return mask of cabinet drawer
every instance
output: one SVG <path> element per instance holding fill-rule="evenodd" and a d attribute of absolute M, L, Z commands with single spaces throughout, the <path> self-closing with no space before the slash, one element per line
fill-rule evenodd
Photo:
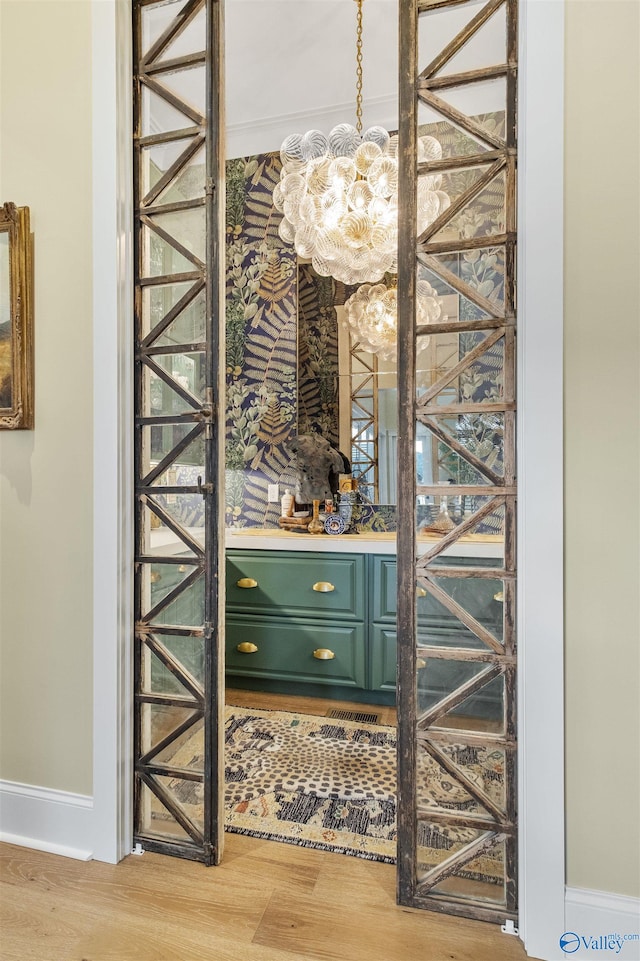
<path fill-rule="evenodd" d="M 397 609 L 396 592 L 397 588 L 396 559 L 394 555 L 372 555 L 371 559 L 371 583 L 370 587 L 371 607 L 371 620 L 396 624 Z"/>
<path fill-rule="evenodd" d="M 372 690 L 392 691 L 396 690 L 397 636 L 395 629 L 374 625 L 371 629 L 370 662 L 370 672 L 369 685 Z"/>
<path fill-rule="evenodd" d="M 365 687 L 365 652 L 364 625 L 330 625 L 312 621 L 299 622 L 238 615 L 230 615 L 226 622 L 226 674 L 323 684 L 339 684 L 352 687 Z M 318 659 L 313 652 L 319 650 L 331 651 L 335 656 L 327 659 Z M 254 645 L 258 650 L 244 654 L 237 649 L 240 644 Z"/>
<path fill-rule="evenodd" d="M 237 550 L 227 552 L 226 582 L 227 586 L 227 610 L 240 613 L 247 612 L 271 615 L 290 614 L 295 616 L 322 617 L 326 615 L 340 619 L 364 620 L 364 556 L 339 554 L 311 554 L 303 552 L 266 552 Z M 244 582 L 245 586 L 239 586 L 238 582 Z"/>
<path fill-rule="evenodd" d="M 497 593 L 503 590 L 503 581 L 498 578 L 445 578 L 439 576 L 440 587 L 484 626 L 501 638 L 502 606 L 496 598 Z M 397 577 L 395 557 L 376 555 L 372 557 L 372 566 L 370 574 L 371 621 L 395 625 L 397 613 Z M 476 646 L 472 633 L 462 626 L 460 620 L 422 587 L 418 587 L 416 606 L 418 631 L 462 634 L 472 646 Z M 494 568 L 494 559 L 452 557 L 445 560 L 459 567 L 470 566 Z"/>

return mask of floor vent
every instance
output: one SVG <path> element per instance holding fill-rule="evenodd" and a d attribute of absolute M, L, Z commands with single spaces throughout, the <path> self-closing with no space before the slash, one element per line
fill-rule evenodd
<path fill-rule="evenodd" d="M 327 712 L 326 716 L 332 718 L 336 719 L 354 721 L 364 723 L 378 724 L 380 715 L 375 713 L 369 713 L 334 709 Z"/>

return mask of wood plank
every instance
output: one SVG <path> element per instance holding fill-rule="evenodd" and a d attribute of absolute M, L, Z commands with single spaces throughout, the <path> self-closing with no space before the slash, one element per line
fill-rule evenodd
<path fill-rule="evenodd" d="M 396 726 L 396 707 L 377 704 L 369 704 L 324 698 L 245 690 L 227 687 L 225 699 L 227 705 L 268 710 L 280 710 L 319 716 L 325 716 L 329 710 L 346 710 L 361 713 L 378 713 L 380 724 Z"/>
<path fill-rule="evenodd" d="M 399 911 L 395 906 L 363 905 L 358 909 L 347 899 L 341 898 L 339 889 L 335 889 L 330 902 L 321 902 L 314 898 L 297 898 L 294 903 L 286 903 L 274 896 L 268 906 L 253 942 L 276 947 L 298 961 L 316 959 L 327 961 L 371 961 L 376 958 L 391 961 L 425 958 L 454 958 L 458 961 L 481 961 L 485 949 L 493 961 L 514 961 L 525 956 L 523 947 L 513 939 L 500 938 L 498 925 L 485 926 L 487 942 L 478 939 L 480 925 L 473 921 L 445 918 L 429 913 Z"/>
<path fill-rule="evenodd" d="M 216 868 L 146 853 L 141 857 L 128 857 L 118 865 L 79 861 L 9 845 L 0 845 L 0 917 L 3 961 L 179 961 L 310 961 L 317 958 L 356 961 L 369 961 L 373 958 L 397 961 L 423 957 L 428 944 L 430 958 L 454 958 L 458 961 L 527 961 L 519 939 L 504 937 L 497 926 L 425 912 L 404 910 L 394 904 L 393 866 L 230 834 L 226 835 L 225 862 Z"/>

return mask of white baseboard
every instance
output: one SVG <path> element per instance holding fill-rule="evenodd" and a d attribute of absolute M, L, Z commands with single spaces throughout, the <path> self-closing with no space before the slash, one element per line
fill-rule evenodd
<path fill-rule="evenodd" d="M 87 796 L 8 781 L 0 781 L 0 841 L 81 860 L 92 859 L 93 837 L 93 799 Z"/>
<path fill-rule="evenodd" d="M 567 946 L 566 952 L 559 951 L 559 958 L 592 959 L 607 959 L 618 958 L 622 961 L 640 961 L 640 899 L 606 892 L 567 887 L 565 897 L 565 915 L 566 931 L 575 934 L 581 939 L 578 945 L 574 938 Z M 616 941 L 610 937 L 620 936 L 621 941 Z M 636 935 L 634 940 L 627 938 Z"/>

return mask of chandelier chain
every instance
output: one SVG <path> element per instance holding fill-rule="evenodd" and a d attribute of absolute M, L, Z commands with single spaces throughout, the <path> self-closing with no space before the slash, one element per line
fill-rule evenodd
<path fill-rule="evenodd" d="M 356 105 L 356 129 L 360 135 L 362 132 L 362 100 L 363 78 L 362 61 L 363 63 L 362 48 L 362 6 L 363 0 L 356 0 L 358 8 L 357 15 L 356 63 L 357 88 Z"/>

